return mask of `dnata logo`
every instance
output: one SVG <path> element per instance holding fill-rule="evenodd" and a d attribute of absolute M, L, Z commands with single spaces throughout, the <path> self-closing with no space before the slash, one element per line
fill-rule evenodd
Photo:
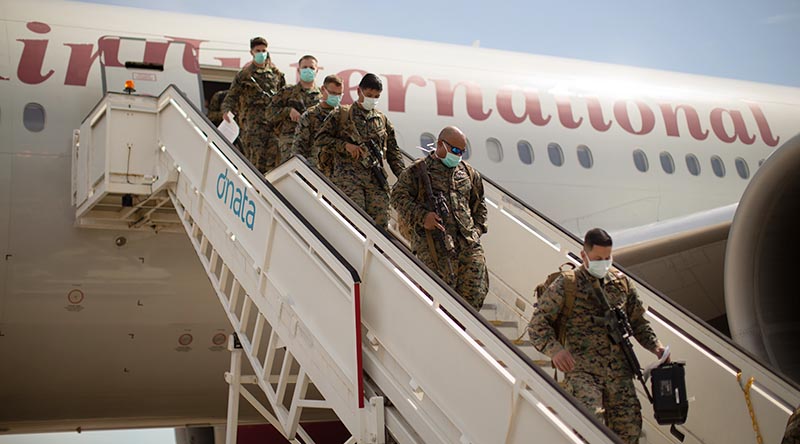
<path fill-rule="evenodd" d="M 217 197 L 224 202 L 235 215 L 251 230 L 253 230 L 256 213 L 256 208 L 253 200 L 249 200 L 247 193 L 248 191 L 246 187 L 243 189 L 235 186 L 234 182 L 228 178 L 228 170 L 226 169 L 224 173 L 219 173 L 216 189 Z"/>

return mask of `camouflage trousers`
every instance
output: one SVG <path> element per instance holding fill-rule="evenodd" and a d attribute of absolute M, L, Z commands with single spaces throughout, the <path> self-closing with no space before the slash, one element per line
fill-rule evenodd
<path fill-rule="evenodd" d="M 465 300 L 477 310 L 480 311 L 489 289 L 488 273 L 483 249 L 480 243 L 469 242 L 461 236 L 454 236 L 455 251 L 451 256 L 439 253 L 443 248 L 440 241 L 432 234 L 431 239 L 435 249 L 438 262 L 434 260 L 427 243 L 427 236 L 423 234 L 417 237 L 415 244 L 417 257 L 423 262 L 449 285 Z M 451 278 L 449 270 L 450 266 L 454 270 Z M 450 263 L 448 267 L 448 257 Z"/>
<path fill-rule="evenodd" d="M 261 173 L 265 174 L 273 169 L 277 166 L 277 160 L 278 152 L 276 139 L 264 126 L 259 124 L 251 125 L 248 124 L 242 131 L 241 144 L 242 142 L 242 152 Z"/>
<path fill-rule="evenodd" d="M 332 182 L 359 207 L 365 211 L 374 221 L 378 225 L 384 228 L 388 228 L 389 212 L 389 192 L 378 185 L 371 172 L 365 169 L 362 174 L 349 174 L 341 169 L 337 169 L 331 177 Z"/>
<path fill-rule="evenodd" d="M 279 158 L 277 166 L 289 160 L 289 158 L 293 155 L 292 148 L 294 137 L 293 135 L 281 135 L 277 137 L 278 152 Z"/>
<path fill-rule="evenodd" d="M 800 444 L 800 406 L 791 416 L 788 421 L 785 433 L 782 439 L 781 444 Z"/>
<path fill-rule="evenodd" d="M 626 443 L 634 444 L 638 443 L 642 428 L 641 406 L 635 390 L 633 379 L 625 376 L 614 378 L 601 377 L 583 372 L 571 372 L 566 374 L 564 382 L 564 387 L 566 391 L 574 396 L 602 421 Z"/>

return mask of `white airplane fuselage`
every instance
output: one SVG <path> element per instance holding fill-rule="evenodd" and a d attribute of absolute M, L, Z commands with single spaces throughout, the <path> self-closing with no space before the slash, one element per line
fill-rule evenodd
<path fill-rule="evenodd" d="M 379 73 L 385 85 L 378 107 L 393 122 L 400 147 L 410 153 L 445 126 L 458 125 L 469 138 L 471 165 L 577 235 L 594 226 L 621 230 L 736 203 L 762 160 L 800 130 L 800 89 L 418 41 L 78 3 L 1 1 L 0 9 L 0 189 L 0 381 L 0 433 L 6 418 L 32 423 L 87 418 L 128 418 L 107 423 L 130 426 L 224 417 L 226 387 L 221 376 L 229 360 L 219 339 L 231 331 L 184 235 L 87 230 L 74 227 L 75 212 L 70 200 L 72 133 L 103 95 L 100 62 L 120 63 L 111 35 L 147 39 L 144 58 L 157 61 L 164 41 L 187 42 L 186 64 L 172 69 L 194 70 L 194 56 L 204 70 L 238 69 L 250 60 L 247 41 L 258 34 L 268 38 L 273 61 L 295 84 L 297 60 L 306 53 L 316 56 L 322 69 L 316 80 L 335 72 L 345 80 L 345 103 L 352 102 L 362 73 Z M 691 173 L 686 156 L 697 158 L 699 174 Z"/>

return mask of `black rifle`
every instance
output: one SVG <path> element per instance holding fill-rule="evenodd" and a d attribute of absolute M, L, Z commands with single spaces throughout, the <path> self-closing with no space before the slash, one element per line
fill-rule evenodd
<path fill-rule="evenodd" d="M 383 157 L 381 151 L 373 140 L 368 140 L 366 144 L 368 151 L 367 150 L 368 155 L 364 158 L 366 162 L 365 166 L 368 166 L 377 180 L 379 185 L 385 190 L 389 189 L 388 181 L 383 168 Z"/>
<path fill-rule="evenodd" d="M 598 280 L 594 279 L 592 283 L 595 296 L 605 312 L 603 317 L 596 317 L 595 320 L 601 325 L 605 326 L 613 343 L 620 345 L 628 365 L 634 374 L 641 383 L 650 403 L 653 404 L 653 398 L 646 386 L 641 368 L 632 346 L 630 339 L 633 335 L 633 331 L 626 314 L 620 307 L 612 307 L 607 300 Z"/>
<path fill-rule="evenodd" d="M 425 162 L 424 160 L 419 163 L 417 171 L 425 189 L 426 209 L 431 212 L 435 212 L 443 223 L 448 219 L 449 211 L 445 198 L 442 194 L 434 195 Z M 455 275 L 451 261 L 451 257 L 455 251 L 454 241 L 451 235 L 444 231 L 433 229 L 433 236 L 436 238 L 442 249 L 447 267 L 447 270 L 450 282 L 455 283 Z M 429 237 L 429 248 L 435 248 L 431 243 Z M 432 251 L 432 256 L 435 256 L 435 251 Z"/>

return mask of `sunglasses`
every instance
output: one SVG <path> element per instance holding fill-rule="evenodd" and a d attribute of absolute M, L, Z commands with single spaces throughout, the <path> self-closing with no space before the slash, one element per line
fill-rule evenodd
<path fill-rule="evenodd" d="M 442 140 L 442 142 L 449 146 L 449 151 L 456 155 L 461 155 L 465 152 L 466 148 L 460 148 L 455 146 L 444 140 Z"/>

